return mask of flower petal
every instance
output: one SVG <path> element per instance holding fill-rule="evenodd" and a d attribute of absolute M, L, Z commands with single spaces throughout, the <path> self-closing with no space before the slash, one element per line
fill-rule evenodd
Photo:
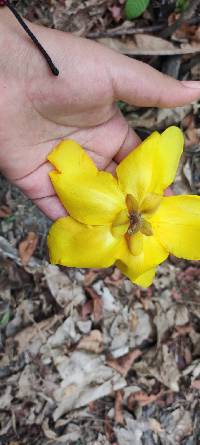
<path fill-rule="evenodd" d="M 68 140 L 60 143 L 48 156 L 48 160 L 56 167 L 55 171 L 50 172 L 50 177 L 55 190 L 62 203 L 72 217 L 83 223 L 90 224 L 99 225 L 111 223 L 118 213 L 126 207 L 124 197 L 118 186 L 117 180 L 113 177 L 111 173 L 103 172 L 99 172 L 92 161 L 84 150 L 74 141 Z"/>
<path fill-rule="evenodd" d="M 148 193 L 162 194 L 165 189 L 173 182 L 181 155 L 183 150 L 183 136 L 181 130 L 176 127 L 170 127 L 160 135 L 157 131 L 153 133 L 135 149 L 120 163 L 116 170 L 120 186 L 124 193 L 133 195 L 139 203 L 140 205 Z"/>
<path fill-rule="evenodd" d="M 110 230 L 110 226 L 87 226 L 76 221 L 70 217 L 59 218 L 51 227 L 48 236 L 48 245 L 51 263 L 72 267 L 93 267 L 97 268 L 104 267 L 108 267 L 113 264 L 118 255 L 119 246 L 121 241 L 113 237 Z"/>
<path fill-rule="evenodd" d="M 129 250 L 125 241 L 124 240 L 123 246 L 120 250 L 120 256 L 116 264 L 124 274 L 130 278 L 134 283 L 142 275 L 162 262 L 167 258 L 168 254 L 167 250 L 162 246 L 155 236 L 150 236 L 142 235 L 143 239 L 143 248 L 142 252 L 138 255 L 132 255 Z"/>
<path fill-rule="evenodd" d="M 189 196 L 175 196 L 165 197 L 157 211 L 152 216 L 148 216 L 151 223 L 155 234 L 166 249 L 177 257 L 182 257 L 186 259 L 196 260 L 200 260 L 200 196 L 187 195 Z"/>
<path fill-rule="evenodd" d="M 134 280 L 134 283 L 145 288 L 150 286 L 152 283 L 155 276 L 156 270 L 156 268 L 152 268 L 143 274 L 138 277 L 138 278 Z"/>

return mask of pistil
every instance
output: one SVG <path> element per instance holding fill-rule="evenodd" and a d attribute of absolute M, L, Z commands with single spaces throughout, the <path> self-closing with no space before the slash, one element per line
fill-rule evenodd
<path fill-rule="evenodd" d="M 131 211 L 129 215 L 129 219 L 130 223 L 127 233 L 129 234 L 127 235 L 131 235 L 139 231 L 141 223 L 141 215 L 140 215 L 134 211 Z"/>

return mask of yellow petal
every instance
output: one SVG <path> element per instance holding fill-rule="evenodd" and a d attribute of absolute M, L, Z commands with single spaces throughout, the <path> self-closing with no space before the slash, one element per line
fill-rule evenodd
<path fill-rule="evenodd" d="M 183 136 L 181 130 L 176 127 L 170 127 L 160 135 L 157 131 L 153 133 L 135 149 L 120 163 L 116 170 L 120 186 L 124 193 L 132 194 L 140 205 L 148 193 L 162 194 L 165 189 L 173 182 L 181 155 L 183 150 Z"/>
<path fill-rule="evenodd" d="M 155 276 L 156 268 L 153 268 L 149 270 L 148 271 L 141 275 L 136 279 L 135 279 L 134 283 L 145 288 L 150 286 L 152 283 Z"/>
<path fill-rule="evenodd" d="M 48 156 L 48 160 L 56 167 L 55 171 L 50 172 L 50 177 L 54 188 L 60 200 L 71 216 L 80 222 L 95 225 L 99 225 L 111 223 L 115 217 L 122 209 L 126 208 L 124 197 L 118 186 L 117 180 L 113 177 L 111 173 L 103 172 L 99 172 L 90 158 L 84 150 L 74 141 L 69 140 L 60 143 Z"/>
<path fill-rule="evenodd" d="M 134 283 L 137 278 L 156 266 L 162 262 L 167 258 L 168 254 L 166 250 L 154 236 L 150 236 L 142 235 L 143 239 L 143 247 L 142 251 L 139 255 L 135 256 L 131 254 L 127 246 L 127 244 L 124 239 L 123 248 L 121 247 L 119 252 L 120 256 L 116 264 L 125 275 L 127 275 Z"/>
<path fill-rule="evenodd" d="M 48 245 L 51 263 L 72 267 L 93 267 L 97 268 L 104 267 L 108 267 L 113 264 L 118 255 L 118 250 L 120 245 L 120 241 L 112 236 L 110 229 L 110 226 L 87 226 L 76 221 L 70 217 L 59 218 L 51 227 L 48 236 Z"/>
<path fill-rule="evenodd" d="M 141 204 L 141 209 L 142 213 L 153 213 L 159 206 L 163 198 L 162 196 L 154 193 L 148 193 Z"/>
<path fill-rule="evenodd" d="M 122 210 L 116 217 L 113 222 L 112 224 L 111 231 L 114 237 L 120 237 L 122 236 L 127 232 L 129 225 L 129 216 L 127 210 Z"/>
<path fill-rule="evenodd" d="M 157 211 L 152 216 L 148 216 L 151 223 L 155 234 L 166 249 L 177 257 L 182 257 L 186 259 L 196 260 L 200 260 L 200 197 L 189 195 L 187 196 L 175 196 L 165 197 Z"/>
<path fill-rule="evenodd" d="M 127 238 L 127 242 L 128 246 L 129 249 L 132 254 L 132 255 L 137 256 L 141 254 L 143 247 L 143 236 L 141 232 L 139 230 L 138 232 L 131 236 Z"/>

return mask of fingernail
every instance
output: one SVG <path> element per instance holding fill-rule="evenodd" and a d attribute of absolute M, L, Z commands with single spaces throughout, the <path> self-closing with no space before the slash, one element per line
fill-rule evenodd
<path fill-rule="evenodd" d="M 200 81 L 183 81 L 181 82 L 183 86 L 194 89 L 200 89 Z"/>

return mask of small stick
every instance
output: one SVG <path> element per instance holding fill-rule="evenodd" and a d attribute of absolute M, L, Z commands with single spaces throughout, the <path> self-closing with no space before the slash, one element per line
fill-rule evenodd
<path fill-rule="evenodd" d="M 37 47 L 44 57 L 52 72 L 55 76 L 58 76 L 59 75 L 59 71 L 57 67 L 54 64 L 52 60 L 46 51 L 40 43 L 36 37 L 32 32 L 19 14 L 9 0 L 5 0 L 5 5 L 8 7 L 25 31 L 29 36 L 33 42 Z"/>

